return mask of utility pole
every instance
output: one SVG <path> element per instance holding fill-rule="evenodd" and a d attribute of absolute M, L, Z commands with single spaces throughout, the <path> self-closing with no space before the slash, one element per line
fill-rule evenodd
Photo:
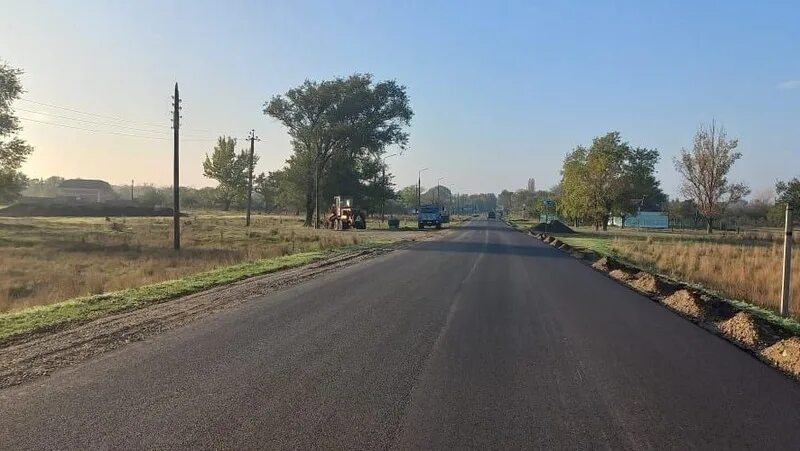
<path fill-rule="evenodd" d="M 402 155 L 402 151 L 399 153 L 394 153 L 382 158 L 382 163 L 381 167 L 382 171 L 381 186 L 381 222 L 383 222 L 385 218 L 385 192 L 388 184 L 386 177 L 386 160 L 390 158 L 395 156 Z"/>
<path fill-rule="evenodd" d="M 793 208 L 788 202 L 786 207 L 785 226 L 784 253 L 782 287 L 780 310 L 780 314 L 784 316 L 788 316 L 789 312 L 790 299 L 791 295 L 791 271 L 793 236 Z"/>
<path fill-rule="evenodd" d="M 428 168 L 424 168 L 418 171 L 418 198 L 417 213 L 419 213 L 421 206 L 421 173 L 427 170 L 428 170 Z"/>
<path fill-rule="evenodd" d="M 174 198 L 173 213 L 173 227 L 174 249 L 180 251 L 180 213 L 179 190 L 179 136 L 181 101 L 179 95 L 178 85 L 176 81 L 174 92 L 173 101 L 173 130 L 174 152 L 173 196 Z"/>
<path fill-rule="evenodd" d="M 260 139 L 255 136 L 254 130 L 251 130 L 250 135 L 248 139 L 250 142 L 249 165 L 248 180 L 247 207 L 246 216 L 246 226 L 249 227 L 251 222 L 251 207 L 252 199 L 253 183 L 254 161 L 254 143 L 256 140 L 260 141 Z"/>
<path fill-rule="evenodd" d="M 134 181 L 132 178 L 131 187 L 131 201 L 134 201 Z"/>

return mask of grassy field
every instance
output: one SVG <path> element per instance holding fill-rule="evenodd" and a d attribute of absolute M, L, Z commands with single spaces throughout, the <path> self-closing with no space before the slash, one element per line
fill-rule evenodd
<path fill-rule="evenodd" d="M 0 312 L 7 312 L 33 306 L 50 304 L 72 298 L 122 290 L 165 281 L 248 262 L 341 248 L 346 246 L 388 243 L 420 233 L 409 229 L 398 232 L 388 232 L 384 223 L 372 221 L 368 230 L 339 232 L 304 228 L 299 217 L 255 215 L 249 231 L 243 226 L 243 215 L 202 212 L 183 218 L 182 249 L 178 254 L 172 250 L 172 218 L 134 218 L 106 220 L 102 218 L 0 218 L 0 298 Z M 407 220 L 403 226 L 411 227 Z"/>
<path fill-rule="evenodd" d="M 716 291 L 731 299 L 741 300 L 773 310 L 778 310 L 782 280 L 783 240 L 781 231 L 767 229 L 746 231 L 741 233 L 721 232 L 709 235 L 702 232 L 686 231 L 665 231 L 659 232 L 612 229 L 606 232 L 589 229 L 578 229 L 579 234 L 558 236 L 572 246 L 589 248 L 603 254 L 612 255 L 644 268 L 662 273 L 677 279 L 697 284 Z M 793 251 L 792 292 L 790 309 L 794 317 L 800 317 L 800 237 L 796 236 Z"/>

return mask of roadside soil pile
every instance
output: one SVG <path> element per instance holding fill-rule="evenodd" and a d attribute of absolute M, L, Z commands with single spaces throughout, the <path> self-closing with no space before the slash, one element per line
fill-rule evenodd
<path fill-rule="evenodd" d="M 633 275 L 628 272 L 621 269 L 615 269 L 611 271 L 607 274 L 615 279 L 627 282 L 633 279 Z"/>
<path fill-rule="evenodd" d="M 677 291 L 663 300 L 664 304 L 677 311 L 695 320 L 701 321 L 705 319 L 709 312 L 709 305 L 703 301 L 700 296 L 686 289 L 682 289 Z"/>
<path fill-rule="evenodd" d="M 766 348 L 761 353 L 762 356 L 771 361 L 777 366 L 786 370 L 793 374 L 800 374 L 800 337 L 789 337 L 791 338 L 781 340 Z"/>
<path fill-rule="evenodd" d="M 46 204 L 18 203 L 0 210 L 0 216 L 13 217 L 20 217 L 39 216 L 43 217 L 58 216 L 103 217 L 126 216 L 172 216 L 174 211 L 170 208 L 156 208 L 143 206 L 125 205 L 115 205 L 99 203 L 89 204 Z"/>
<path fill-rule="evenodd" d="M 632 286 L 637 289 L 644 292 L 656 294 L 662 294 L 665 288 L 661 282 L 654 276 L 646 272 L 639 272 L 636 276 L 632 283 Z"/>
<path fill-rule="evenodd" d="M 558 234 L 569 234 L 576 233 L 571 228 L 556 219 L 547 223 L 542 222 L 534 226 L 529 230 L 532 232 L 544 232 Z"/>
<path fill-rule="evenodd" d="M 734 304 L 710 292 L 701 292 L 687 284 L 641 270 L 604 255 L 598 259 L 592 251 L 579 248 L 569 251 L 570 255 L 589 264 L 595 269 L 624 284 L 673 310 L 707 330 L 722 337 L 755 355 L 767 363 L 800 380 L 800 337 L 790 329 L 744 310 Z M 548 243 L 555 240 L 547 234 L 531 232 L 533 236 Z"/>
<path fill-rule="evenodd" d="M 717 326 L 727 337 L 731 338 L 740 344 L 750 349 L 756 349 L 763 341 L 761 332 L 752 315 L 745 312 L 738 312 L 732 317 L 717 324 Z"/>

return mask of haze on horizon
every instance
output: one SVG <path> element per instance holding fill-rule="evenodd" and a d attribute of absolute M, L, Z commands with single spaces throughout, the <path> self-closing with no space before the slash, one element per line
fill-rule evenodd
<path fill-rule="evenodd" d="M 422 184 L 431 187 L 440 176 L 458 192 L 493 192 L 524 187 L 531 176 L 542 189 L 557 184 L 563 156 L 572 148 L 608 131 L 618 130 L 633 145 L 659 149 L 662 157 L 658 173 L 666 193 L 676 197 L 679 181 L 671 160 L 682 147 L 690 147 L 697 126 L 715 119 L 739 140 L 743 157 L 735 166 L 730 179 L 748 182 L 755 196 L 771 189 L 776 180 L 800 175 L 800 62 L 798 58 L 800 5 L 739 2 L 681 2 L 659 5 L 630 2 L 531 3 L 521 2 L 410 3 L 316 2 L 277 3 L 239 2 L 107 2 L 88 0 L 78 6 L 66 1 L 7 2 L 0 20 L 0 58 L 25 71 L 22 81 L 27 93 L 14 106 L 24 125 L 23 137 L 36 149 L 22 169 L 30 177 L 62 176 L 104 179 L 113 183 L 171 184 L 170 97 L 174 82 L 179 82 L 183 100 L 182 183 L 193 187 L 216 184 L 202 175 L 202 160 L 221 133 L 243 139 L 252 128 L 262 140 L 255 149 L 261 158 L 256 172 L 279 169 L 292 150 L 284 127 L 262 114 L 263 102 L 309 79 L 319 80 L 356 73 L 373 73 L 376 79 L 395 79 L 408 87 L 414 114 L 409 151 L 390 161 L 398 188 L 416 183 L 418 169 L 427 168 Z"/>

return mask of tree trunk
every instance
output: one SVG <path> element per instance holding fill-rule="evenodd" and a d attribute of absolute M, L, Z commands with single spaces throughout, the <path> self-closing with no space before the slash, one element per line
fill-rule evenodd
<path fill-rule="evenodd" d="M 707 232 L 708 234 L 712 234 L 713 232 L 713 219 L 709 218 L 707 220 Z"/>
<path fill-rule="evenodd" d="M 603 217 L 602 224 L 602 229 L 603 231 L 607 231 L 608 227 L 608 223 L 609 217 L 608 215 L 604 215 Z"/>
<path fill-rule="evenodd" d="M 626 216 L 627 215 L 624 214 L 620 215 L 621 221 L 621 229 L 624 229 L 625 227 Z"/>
<path fill-rule="evenodd" d="M 306 195 L 306 216 L 304 226 L 308 227 L 312 226 L 313 217 L 314 213 L 314 185 L 313 179 L 308 182 L 307 186 Z"/>

